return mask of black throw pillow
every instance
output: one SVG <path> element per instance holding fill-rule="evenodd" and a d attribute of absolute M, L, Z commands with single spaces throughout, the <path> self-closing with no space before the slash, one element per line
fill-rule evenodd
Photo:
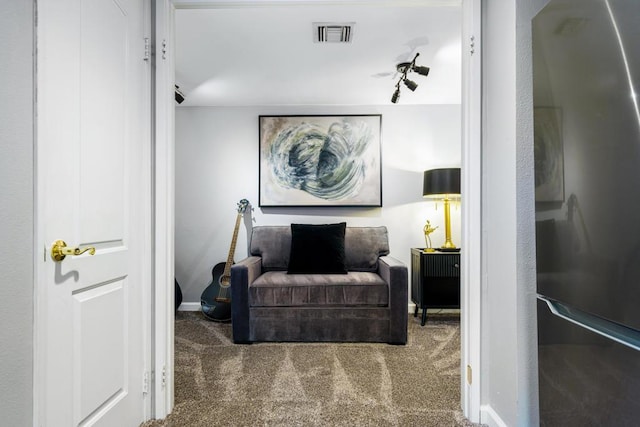
<path fill-rule="evenodd" d="M 304 224 L 291 224 L 292 239 L 288 270 L 288 274 L 318 273 L 337 274 L 347 274 L 345 263 L 345 236 L 346 222 L 335 224 L 312 225 Z"/>

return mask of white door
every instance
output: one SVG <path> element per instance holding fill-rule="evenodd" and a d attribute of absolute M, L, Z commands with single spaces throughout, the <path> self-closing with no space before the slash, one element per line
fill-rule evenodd
<path fill-rule="evenodd" d="M 143 0 L 38 0 L 37 5 L 37 145 L 38 243 L 44 252 L 39 258 L 36 297 L 36 418 L 39 426 L 137 426 L 145 419 L 147 400 L 143 384 L 147 377 L 144 372 L 149 359 L 149 304 L 143 304 L 150 291 L 149 267 L 150 198 L 149 181 L 149 66 L 144 59 L 145 6 Z M 67 255 L 63 261 L 53 261 L 51 254 L 52 243 L 60 238 L 70 247 L 95 248 L 95 254 Z"/>

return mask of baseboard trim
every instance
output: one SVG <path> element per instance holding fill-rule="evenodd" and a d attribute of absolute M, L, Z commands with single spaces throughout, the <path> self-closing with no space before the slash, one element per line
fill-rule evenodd
<path fill-rule="evenodd" d="M 508 427 L 507 425 L 495 411 L 490 405 L 481 405 L 480 409 L 481 413 L 481 423 L 486 425 L 490 427 Z"/>
<path fill-rule="evenodd" d="M 184 302 L 179 306 L 178 311 L 201 311 L 201 302 Z M 459 314 L 461 310 L 457 309 L 439 309 L 428 309 L 428 313 L 437 314 L 435 313 L 444 314 Z M 416 305 L 411 302 L 408 306 L 408 313 L 413 314 L 415 310 Z"/>
<path fill-rule="evenodd" d="M 201 302 L 184 302 L 179 306 L 178 311 L 201 311 Z M 459 314 L 461 310 L 457 309 L 428 309 L 427 313 L 440 314 Z M 416 305 L 411 302 L 408 306 L 408 313 L 413 314 L 415 310 Z"/>
<path fill-rule="evenodd" d="M 184 302 L 179 306 L 178 311 L 200 311 L 201 309 L 201 303 L 199 302 Z"/>

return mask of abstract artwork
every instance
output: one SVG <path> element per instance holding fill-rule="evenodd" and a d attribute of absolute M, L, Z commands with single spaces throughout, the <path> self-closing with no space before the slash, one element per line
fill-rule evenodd
<path fill-rule="evenodd" d="M 381 160 L 381 115 L 350 115 L 328 116 L 259 116 L 260 151 L 259 168 L 259 207 L 303 206 L 341 206 L 378 207 L 382 205 Z"/>
<path fill-rule="evenodd" d="M 535 202 L 564 202 L 564 164 L 562 130 L 562 117 L 560 108 L 534 108 L 534 142 Z"/>

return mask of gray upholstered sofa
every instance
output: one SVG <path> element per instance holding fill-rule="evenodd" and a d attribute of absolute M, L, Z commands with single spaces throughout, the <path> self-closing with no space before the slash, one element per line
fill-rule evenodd
<path fill-rule="evenodd" d="M 405 344 L 407 339 L 408 272 L 405 264 L 389 256 L 387 227 L 346 227 L 344 234 L 344 249 L 346 274 L 287 274 L 292 241 L 291 226 L 257 226 L 252 229 L 249 257 L 233 265 L 231 271 L 233 340 L 237 343 L 247 343 L 259 341 L 323 341 L 346 342 L 384 342 L 394 344 Z"/>

